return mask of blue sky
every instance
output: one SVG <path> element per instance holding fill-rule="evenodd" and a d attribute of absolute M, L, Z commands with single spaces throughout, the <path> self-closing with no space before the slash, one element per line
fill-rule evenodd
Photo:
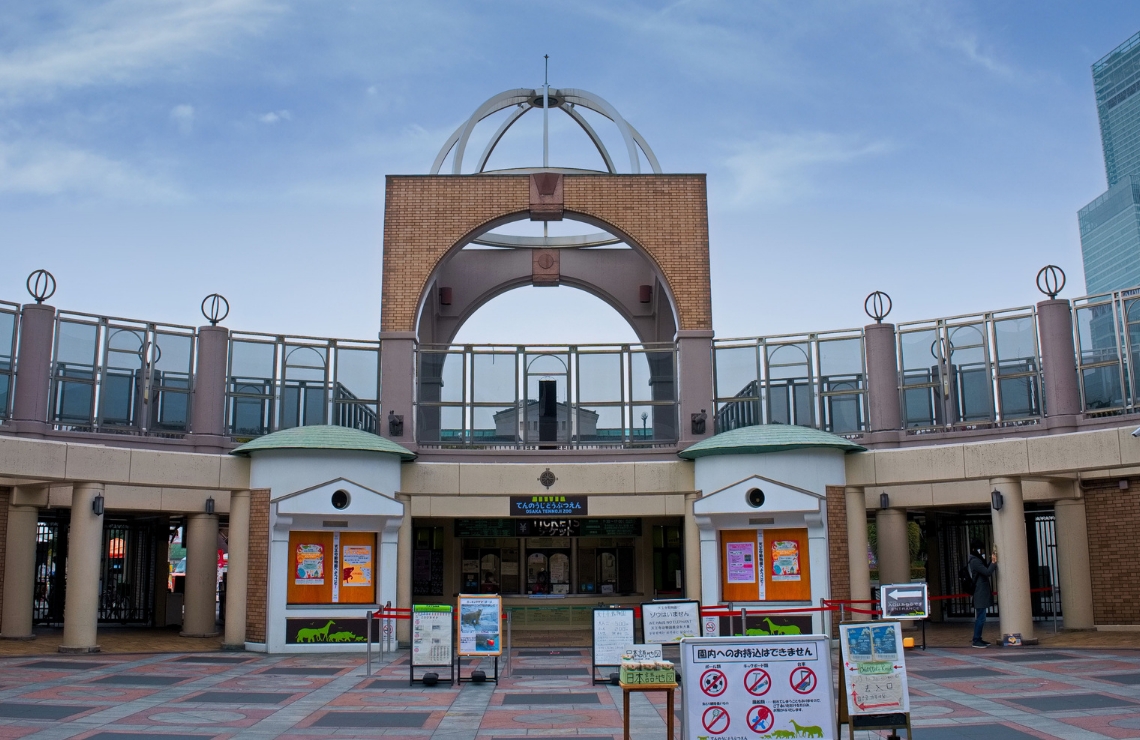
<path fill-rule="evenodd" d="M 181 324 L 200 324 L 198 304 L 206 293 L 222 292 L 234 306 L 227 324 L 233 329 L 358 338 L 374 338 L 379 326 L 384 175 L 426 172 L 445 138 L 482 100 L 504 89 L 542 84 L 542 54 L 551 54 L 551 85 L 588 89 L 608 99 L 649 141 L 666 172 L 708 172 L 715 328 L 720 337 L 814 331 L 861 325 L 863 296 L 877 288 L 892 294 L 897 322 L 998 309 L 1037 301 L 1033 277 L 1044 263 L 1059 263 L 1070 276 L 1064 297 L 1084 294 L 1075 212 L 1106 189 L 1089 65 L 1140 29 L 1140 5 L 1127 2 L 676 2 L 285 3 L 261 0 L 58 2 L 0 3 L 0 299 L 24 301 L 24 276 L 42 266 L 57 275 L 59 308 Z M 576 291 L 527 289 L 501 297 L 477 314 L 460 336 L 471 341 L 613 341 L 632 336 L 614 312 Z M 503 164 L 537 164 L 542 150 L 534 124 L 504 148 Z M 581 156 L 556 125 L 553 163 Z"/>

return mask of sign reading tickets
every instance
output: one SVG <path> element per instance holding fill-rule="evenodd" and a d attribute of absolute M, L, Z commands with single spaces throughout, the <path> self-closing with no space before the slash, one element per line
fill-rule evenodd
<path fill-rule="evenodd" d="M 412 653 L 411 657 L 413 666 L 449 666 L 452 658 L 452 621 L 453 611 L 451 605 L 428 605 L 419 604 L 413 605 L 412 622 Z"/>
<path fill-rule="evenodd" d="M 914 583 L 883 585 L 880 589 L 880 607 L 883 619 L 926 619 L 929 615 L 929 601 L 927 584 L 923 582 Z"/>
<path fill-rule="evenodd" d="M 840 624 L 841 668 L 844 672 L 844 682 L 849 715 L 868 715 L 910 712 L 908 688 L 900 621 L 864 623 Z"/>
<path fill-rule="evenodd" d="M 621 664 L 621 657 L 627 646 L 635 642 L 635 611 L 631 609 L 593 609 L 593 666 L 617 666 Z"/>
<path fill-rule="evenodd" d="M 685 639 L 681 643 L 681 668 L 684 715 L 684 737 L 747 739 L 762 737 L 786 738 L 799 737 L 837 740 L 835 701 L 832 682 L 829 641 L 825 635 Z"/>
<path fill-rule="evenodd" d="M 502 653 L 501 635 L 502 631 L 501 608 L 501 597 L 497 595 L 468 595 L 460 594 L 458 598 L 459 626 L 458 654 L 462 656 L 496 656 Z"/>
<path fill-rule="evenodd" d="M 646 643 L 678 643 L 684 638 L 701 635 L 700 610 L 700 602 L 693 600 L 647 602 L 641 605 L 643 630 L 643 638 Z"/>

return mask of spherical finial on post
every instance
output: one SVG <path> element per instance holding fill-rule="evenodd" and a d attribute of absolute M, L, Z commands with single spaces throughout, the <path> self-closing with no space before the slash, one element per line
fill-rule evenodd
<path fill-rule="evenodd" d="M 227 300 L 220 294 L 215 293 L 207 296 L 203 301 L 201 306 L 201 310 L 205 318 L 209 321 L 212 326 L 216 326 L 219 322 L 224 320 L 228 315 L 230 307 Z"/>
<path fill-rule="evenodd" d="M 40 269 L 31 273 L 28 278 L 26 283 L 26 287 L 29 293 L 35 300 L 37 304 L 41 304 L 55 293 L 57 285 L 56 280 L 51 273 L 44 269 Z"/>
<path fill-rule="evenodd" d="M 1062 291 L 1066 283 L 1066 277 L 1064 272 L 1059 266 L 1049 264 L 1042 268 L 1037 274 L 1036 283 L 1040 292 L 1046 295 L 1052 300 Z"/>
<path fill-rule="evenodd" d="M 882 323 L 883 319 L 891 312 L 893 305 L 889 295 L 881 291 L 875 291 L 866 297 L 864 307 L 867 315 L 878 323 Z"/>

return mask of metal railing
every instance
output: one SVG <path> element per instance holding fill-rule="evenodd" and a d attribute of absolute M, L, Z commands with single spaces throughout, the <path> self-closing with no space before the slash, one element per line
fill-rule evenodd
<path fill-rule="evenodd" d="M 461 346 L 423 345 L 416 349 L 416 438 L 420 445 L 443 447 L 536 449 L 671 446 L 678 440 L 676 347 L 672 344 L 637 345 L 534 345 L 528 346 L 472 345 Z"/>
<path fill-rule="evenodd" d="M 1076 346 L 1082 408 L 1086 414 L 1101 415 L 1135 412 L 1140 404 L 1140 287 L 1127 290 L 1083 297 L 1073 301 L 1074 342 Z"/>
<path fill-rule="evenodd" d="M 297 426 L 333 424 L 378 434 L 379 407 L 379 342 L 231 332 L 227 370 L 226 431 L 233 438 L 246 439 Z"/>
<path fill-rule="evenodd" d="M 734 339 L 714 340 L 714 368 L 716 403 L 716 432 L 743 427 L 770 423 L 809 426 L 842 435 L 857 435 L 866 429 L 866 374 L 863 333 L 861 328 L 831 332 Z"/>

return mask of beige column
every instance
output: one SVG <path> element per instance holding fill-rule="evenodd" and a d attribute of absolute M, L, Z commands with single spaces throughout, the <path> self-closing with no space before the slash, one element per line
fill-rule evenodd
<path fill-rule="evenodd" d="M 881 585 L 896 583 L 906 583 L 910 581 L 910 559 L 906 512 L 902 509 L 880 509 L 876 511 L 877 551 L 879 570 L 879 581 Z"/>
<path fill-rule="evenodd" d="M 78 483 L 73 487 L 69 529 L 63 637 L 58 652 L 69 653 L 98 652 L 97 631 L 103 528 L 103 516 L 93 512 L 93 503 L 97 496 L 102 496 L 104 486 L 100 483 Z"/>
<path fill-rule="evenodd" d="M 226 604 L 223 649 L 232 650 L 243 650 L 245 645 L 249 547 L 250 492 L 246 490 L 231 491 L 230 498 L 228 536 L 228 554 Z"/>
<path fill-rule="evenodd" d="M 188 515 L 185 533 L 187 554 L 186 561 L 184 618 L 181 635 L 185 637 L 210 637 L 218 634 L 216 619 L 218 516 L 211 514 L 200 513 Z"/>
<path fill-rule="evenodd" d="M 0 618 L 0 638 L 16 640 L 29 640 L 35 637 L 32 631 L 38 508 L 34 506 L 10 504 L 8 509 L 3 590 L 3 609 Z"/>
<path fill-rule="evenodd" d="M 991 488 L 1002 494 L 1003 504 L 1000 511 L 991 509 L 995 543 L 998 559 L 998 569 L 996 580 L 998 594 L 997 603 L 1000 616 L 1000 631 L 1002 635 L 1020 633 L 1024 641 L 1034 639 L 1023 494 L 1020 480 L 1015 478 L 996 478 L 989 481 Z"/>
<path fill-rule="evenodd" d="M 413 538 L 411 504 L 411 495 L 397 493 L 397 500 L 404 505 L 404 514 L 399 528 L 397 550 L 397 586 L 396 591 L 397 599 L 396 608 L 408 609 L 412 606 L 413 550 Z M 403 645 L 411 644 L 411 620 L 396 620 L 398 644 Z"/>
<path fill-rule="evenodd" d="M 1086 513 L 1084 499 L 1067 499 L 1055 501 L 1055 511 L 1060 597 L 1065 629 L 1090 629 L 1094 627 L 1094 619 L 1092 605 L 1091 576 Z"/>
<path fill-rule="evenodd" d="M 871 596 L 868 552 L 867 521 L 864 487 L 846 487 L 845 492 L 847 527 L 849 578 L 850 586 L 850 600 L 869 600 Z M 852 618 L 856 620 L 868 620 L 872 616 L 868 614 L 852 613 Z M 870 611 L 869 605 L 859 604 L 858 608 Z"/>
<path fill-rule="evenodd" d="M 694 504 L 700 497 L 700 493 L 686 493 L 685 498 L 685 515 L 683 531 L 685 594 L 686 598 L 700 600 L 702 592 L 700 533 L 694 516 Z"/>

